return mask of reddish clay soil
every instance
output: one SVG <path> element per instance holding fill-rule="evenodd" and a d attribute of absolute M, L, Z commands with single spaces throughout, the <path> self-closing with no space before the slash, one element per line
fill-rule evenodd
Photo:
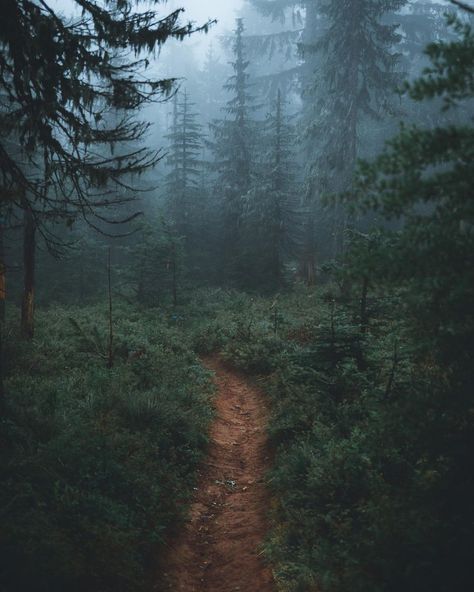
<path fill-rule="evenodd" d="M 191 507 L 189 520 L 180 534 L 171 543 L 157 590 L 180 592 L 275 592 L 275 587 L 270 568 L 264 562 L 261 546 L 267 531 L 266 515 L 269 507 L 269 496 L 263 481 L 268 465 L 268 457 L 266 433 L 267 411 L 262 394 L 257 389 L 246 382 L 244 377 L 228 369 L 218 360 L 213 358 L 204 360 L 205 365 L 215 373 L 215 380 L 218 390 L 215 402 L 216 418 L 211 428 L 209 454 L 201 471 L 194 501 Z"/>

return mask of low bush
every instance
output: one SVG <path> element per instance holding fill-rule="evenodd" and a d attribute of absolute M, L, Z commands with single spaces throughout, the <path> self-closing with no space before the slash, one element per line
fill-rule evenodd
<path fill-rule="evenodd" d="M 0 588 L 6 592 L 29 589 L 40 592 L 71 590 L 142 590 L 151 564 L 155 563 L 168 526 L 184 514 L 194 480 L 194 473 L 206 444 L 207 426 L 211 416 L 209 376 L 187 344 L 186 337 L 156 311 L 141 312 L 124 305 L 115 311 L 115 367 L 107 369 L 103 355 L 107 333 L 105 312 L 98 307 L 68 309 L 54 308 L 38 313 L 37 338 L 27 345 L 9 331 L 6 410 L 0 423 L 1 521 Z"/>

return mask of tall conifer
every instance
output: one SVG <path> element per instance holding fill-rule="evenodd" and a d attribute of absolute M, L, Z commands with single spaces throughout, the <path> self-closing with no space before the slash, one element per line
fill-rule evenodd
<path fill-rule="evenodd" d="M 182 93 L 177 93 L 174 99 L 172 121 L 170 132 L 167 136 L 169 147 L 167 162 L 170 171 L 167 176 L 165 188 L 168 211 L 178 233 L 185 238 L 188 243 L 191 238 L 193 225 L 193 216 L 199 205 L 200 176 L 202 171 L 201 155 L 202 151 L 202 128 L 197 119 L 197 115 L 193 110 L 193 104 L 189 100 L 187 92 L 185 89 Z"/>
<path fill-rule="evenodd" d="M 243 19 L 237 19 L 233 49 L 232 74 L 223 88 L 231 95 L 224 108 L 226 119 L 214 121 L 211 125 L 213 137 L 210 147 L 214 157 L 213 169 L 216 175 L 215 189 L 218 200 L 217 206 L 221 210 L 222 262 L 222 274 L 229 279 L 236 279 L 239 274 L 246 274 L 239 261 L 241 246 L 241 234 L 240 230 L 243 207 L 243 198 L 251 187 L 253 168 L 253 158 L 255 131 L 255 123 L 250 116 L 254 107 L 250 89 L 248 70 L 249 63 L 245 56 Z"/>

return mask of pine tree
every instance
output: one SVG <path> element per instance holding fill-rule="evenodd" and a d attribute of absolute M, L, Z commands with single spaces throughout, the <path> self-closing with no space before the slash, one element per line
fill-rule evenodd
<path fill-rule="evenodd" d="M 241 7 L 240 14 L 247 24 L 247 31 L 245 39 L 247 55 L 251 62 L 251 72 L 256 92 L 274 101 L 279 90 L 285 100 L 290 96 L 295 96 L 299 93 L 296 83 L 300 69 L 300 59 L 297 48 L 300 40 L 304 20 L 302 12 L 297 6 L 287 8 L 282 10 L 283 15 L 273 15 L 271 19 L 264 17 L 267 13 L 260 2 L 256 4 L 251 0 Z"/>
<path fill-rule="evenodd" d="M 268 116 L 262 134 L 264 141 L 264 156 L 260 159 L 258 170 L 254 176 L 251 189 L 248 193 L 243 227 L 248 263 L 250 285 L 259 286 L 275 289 L 282 287 L 284 280 L 284 264 L 296 251 L 301 214 L 298 204 L 298 196 L 296 176 L 296 166 L 294 156 L 295 138 L 294 129 L 284 111 L 284 104 L 279 90 L 272 111 Z"/>
<path fill-rule="evenodd" d="M 139 174 L 160 160 L 160 151 L 137 146 L 150 125 L 135 118 L 136 111 L 143 105 L 170 92 L 173 81 L 148 78 L 143 74 L 149 60 L 128 54 L 128 47 L 138 56 L 139 52 L 159 49 L 168 39 L 181 39 L 194 31 L 191 23 L 183 26 L 179 23 L 180 9 L 162 17 L 154 10 L 134 10 L 131 1 L 110 2 L 106 0 L 75 1 L 82 12 L 81 18 L 69 21 L 45 0 L 38 4 L 25 0 L 7 0 L 3 3 L 0 27 L 0 65 L 2 72 L 0 83 L 0 167 L 1 215 L 8 219 L 17 207 L 25 212 L 25 263 L 24 334 L 32 335 L 33 328 L 34 260 L 36 233 L 44 237 L 49 247 L 55 247 L 55 239 L 49 233 L 46 221 L 64 220 L 70 225 L 79 215 L 94 225 L 107 219 L 104 208 L 121 204 L 131 199 L 122 191 L 131 175 Z M 123 221 L 134 217 L 130 213 Z"/>
<path fill-rule="evenodd" d="M 237 19 L 232 62 L 233 73 L 223 88 L 231 95 L 224 109 L 227 118 L 215 121 L 210 125 L 213 136 L 210 148 L 214 158 L 213 168 L 216 174 L 216 194 L 220 195 L 217 205 L 221 212 L 221 223 L 222 265 L 221 274 L 229 280 L 246 274 L 239 261 L 241 246 L 241 234 L 240 230 L 243 208 L 243 198 L 250 189 L 252 180 L 254 141 L 256 124 L 249 115 L 254 107 L 250 89 L 248 70 L 249 62 L 245 59 L 244 37 L 244 25 L 242 19 Z"/>
<path fill-rule="evenodd" d="M 330 193 L 334 194 L 351 191 L 355 165 L 359 155 L 362 125 L 366 122 L 391 113 L 394 97 L 399 76 L 396 70 L 399 58 L 395 48 L 400 39 L 396 25 L 383 22 L 386 15 L 397 11 L 404 5 L 406 0 L 336 0 L 332 1 L 320 0 L 320 9 L 323 20 L 323 30 L 313 49 L 318 60 L 317 78 L 307 90 L 308 102 L 306 117 L 309 121 L 307 138 L 308 150 L 307 196 L 312 212 L 310 222 L 323 236 L 326 243 L 332 242 L 333 256 L 344 250 L 344 232 L 348 223 L 347 216 L 338 200 L 334 204 L 330 215 L 331 237 L 326 232 L 328 212 L 322 208 L 321 196 Z"/>
<path fill-rule="evenodd" d="M 220 115 L 222 106 L 226 100 L 226 91 L 222 87 L 222 80 L 226 79 L 228 75 L 228 66 L 225 62 L 221 61 L 222 54 L 218 53 L 211 42 L 208 49 L 202 69 L 199 73 L 200 91 L 201 96 L 200 109 L 202 118 L 205 123 L 206 127 Z"/>
<path fill-rule="evenodd" d="M 407 0 L 305 0 L 298 2 L 287 0 L 251 0 L 254 5 L 272 18 L 284 19 L 291 10 L 304 9 L 304 27 L 297 42 L 301 64 L 293 72 L 299 86 L 302 103 L 301 129 L 300 133 L 302 157 L 307 169 L 305 194 L 307 217 L 302 265 L 308 283 L 314 282 L 317 250 L 320 258 L 326 258 L 340 252 L 346 218 L 339 203 L 329 210 L 323 202 L 322 195 L 350 190 L 355 164 L 358 157 L 362 126 L 369 120 L 391 112 L 391 104 L 398 78 L 395 72 L 399 57 L 394 47 L 400 40 L 393 17 Z"/>
<path fill-rule="evenodd" d="M 2 108 L 0 124 L 4 133 L 0 142 L 2 198 L 21 206 L 25 198 L 34 212 L 46 206 L 52 207 L 58 202 L 56 212 L 64 214 L 69 209 L 87 214 L 93 206 L 99 207 L 113 203 L 113 198 L 92 198 L 91 189 L 109 181 L 120 183 L 120 178 L 127 174 L 138 173 L 157 162 L 158 152 L 141 147 L 117 156 L 90 149 L 91 146 L 118 145 L 142 139 L 149 125 L 131 117 L 140 106 L 169 92 L 173 80 L 157 80 L 142 76 L 149 60 L 132 58 L 125 53 L 119 61 L 116 56 L 125 46 L 137 52 L 158 50 L 168 39 L 181 39 L 193 31 L 192 25 L 179 25 L 180 9 L 162 17 L 154 10 L 136 11 L 129 0 L 123 0 L 110 10 L 102 1 L 77 2 L 83 13 L 83 18 L 69 22 L 46 2 L 37 4 L 24 0 L 7 0 L 2 7 L 0 34 L 3 74 L 0 84 Z M 123 115 L 112 126 L 105 123 L 107 112 L 112 108 Z M 43 174 L 49 166 L 49 175 Z"/>
<path fill-rule="evenodd" d="M 422 77 L 406 87 L 413 100 L 420 101 L 437 97 L 443 101 L 445 111 L 435 127 L 405 126 L 373 163 L 362 162 L 355 187 L 357 196 L 366 209 L 374 209 L 385 219 L 404 219 L 403 227 L 396 233 L 388 232 L 389 242 L 377 256 L 383 255 L 378 264 L 380 273 L 406 283 L 411 293 L 409 305 L 419 333 L 425 327 L 430 333 L 430 348 L 445 342 L 444 356 L 460 361 L 467 346 L 466 338 L 472 339 L 467 302 L 473 299 L 474 279 L 472 275 L 474 246 L 472 229 L 474 222 L 471 194 L 473 181 L 471 162 L 474 151 L 474 129 L 471 123 L 452 125 L 448 118 L 449 112 L 473 100 L 474 38 L 471 26 L 451 17 L 450 21 L 462 40 L 435 43 L 428 46 L 427 53 L 432 63 Z"/>
<path fill-rule="evenodd" d="M 355 184 L 356 196 L 364 212 L 371 212 L 388 221 L 404 220 L 398 232 L 386 230 L 374 243 L 371 250 L 356 251 L 351 267 L 364 270 L 371 280 L 384 284 L 388 294 L 397 291 L 402 301 L 396 315 L 407 324 L 406 345 L 414 363 L 413 374 L 391 403 L 391 413 L 387 420 L 386 438 L 394 449 L 402 451 L 413 469 L 392 495 L 403 492 L 397 514 L 418 518 L 407 520 L 405 540 L 414 541 L 399 582 L 394 582 L 394 589 L 447 590 L 454 586 L 467 589 L 472 588 L 471 544 L 474 534 L 472 460 L 474 433 L 472 402 L 474 378 L 474 321 L 472 305 L 474 298 L 474 229 L 473 187 L 474 127 L 471 117 L 458 125 L 451 124 L 449 114 L 463 106 L 471 106 L 474 98 L 474 36 L 471 23 L 450 17 L 449 21 L 458 35 L 458 40 L 431 43 L 426 50 L 431 63 L 421 78 L 408 85 L 406 89 L 413 100 L 425 102 L 438 98 L 444 107 L 435 126 L 405 126 L 375 161 L 362 163 Z M 409 417 L 423 418 L 418 422 L 408 422 Z M 396 545 L 391 552 L 397 557 Z"/>
<path fill-rule="evenodd" d="M 140 241 L 131 249 L 132 255 L 132 264 L 130 270 L 130 278 L 136 287 L 136 295 L 139 302 L 145 305 L 154 306 L 158 303 L 171 299 L 174 306 L 178 305 L 179 297 L 179 290 L 182 282 L 184 263 L 184 244 L 183 239 L 176 231 L 175 227 L 163 218 L 163 217 L 153 219 L 153 224 L 146 222 L 141 226 Z"/>
<path fill-rule="evenodd" d="M 199 209 L 200 178 L 202 171 L 202 127 L 197 121 L 197 114 L 192 110 L 193 104 L 189 102 L 186 90 L 182 93 L 177 93 L 174 99 L 172 121 L 170 132 L 166 137 L 169 142 L 169 150 L 167 160 L 167 166 L 171 169 L 166 178 L 165 186 L 167 207 L 172 221 L 179 235 L 184 236 L 188 244 L 192 241 L 194 216 Z M 182 101 L 178 100 L 182 95 Z"/>

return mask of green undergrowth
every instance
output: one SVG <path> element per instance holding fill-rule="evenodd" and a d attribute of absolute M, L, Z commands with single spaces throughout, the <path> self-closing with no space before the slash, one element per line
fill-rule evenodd
<path fill-rule="evenodd" d="M 289 592 L 352 592 L 447 591 L 468 582 L 474 518 L 470 497 L 474 492 L 470 451 L 474 449 L 472 400 L 453 370 L 448 372 L 420 342 L 404 318 L 403 293 L 372 293 L 368 303 L 369 328 L 361 327 L 359 315 L 360 304 L 356 292 L 343 295 L 335 287 L 317 291 L 301 289 L 271 301 L 234 294 L 213 308 L 210 320 L 198 329 L 194 341 L 198 347 L 220 349 L 224 358 L 234 366 L 258 377 L 270 397 L 272 412 L 269 430 L 276 457 L 267 481 L 275 499 L 272 531 L 266 543 L 266 553 L 273 566 L 280 591 Z"/>
<path fill-rule="evenodd" d="M 117 307 L 115 318 L 115 365 L 106 369 L 107 325 L 104 308 L 53 309 L 39 313 L 37 338 L 27 345 L 8 329 L 8 360 L 16 360 L 8 369 L 7 417 L 1 423 L 1 473 L 6 476 L 0 492 L 2 564 L 2 591 L 117 590 L 143 590 L 152 564 L 156 562 L 167 526 L 185 513 L 195 470 L 206 444 L 207 427 L 211 416 L 209 377 L 196 356 L 215 353 L 262 384 L 271 404 L 269 435 L 275 459 L 267 480 L 272 496 L 272 528 L 264 547 L 281 592 L 444 592 L 467 589 L 474 518 L 472 499 L 474 492 L 471 452 L 474 448 L 472 391 L 460 364 L 444 362 L 426 335 L 420 339 L 401 290 L 371 288 L 362 324 L 360 314 L 359 284 L 312 290 L 297 286 L 293 292 L 268 299 L 224 290 L 196 290 L 191 301 L 172 310 Z"/>
<path fill-rule="evenodd" d="M 7 351 L 6 409 L 0 424 L 0 470 L 2 477 L 0 492 L 0 542 L 1 550 L 0 589 L 4 591 L 61 592 L 65 590 L 131 591 L 144 589 L 148 576 L 157 562 L 167 527 L 184 515 L 194 480 L 195 469 L 206 446 L 212 391 L 208 373 L 200 364 L 174 314 L 157 310 L 143 311 L 125 305 L 116 307 L 114 318 L 114 366 L 106 368 L 108 326 L 105 307 L 60 308 L 38 311 L 36 335 L 32 343 L 23 342 L 14 331 L 18 321 L 15 313 L 7 325 Z"/>

